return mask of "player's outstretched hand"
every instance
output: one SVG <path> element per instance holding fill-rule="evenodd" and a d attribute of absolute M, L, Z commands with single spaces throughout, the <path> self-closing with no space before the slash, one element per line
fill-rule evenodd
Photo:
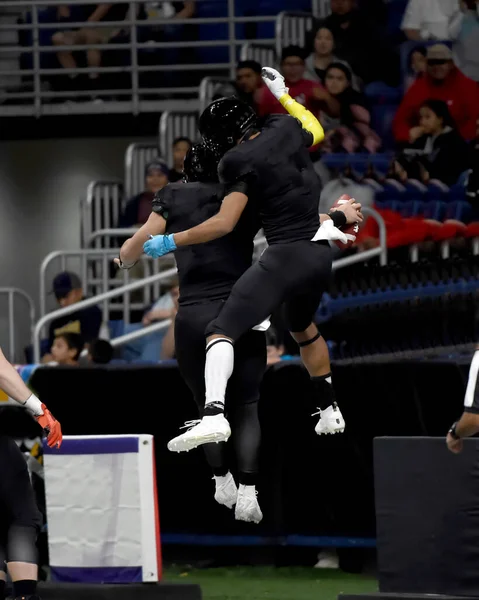
<path fill-rule="evenodd" d="M 158 258 L 176 250 L 177 246 L 174 240 L 174 234 L 168 235 L 162 235 L 150 236 L 150 239 L 143 245 L 143 249 L 146 254 L 154 258 Z"/>
<path fill-rule="evenodd" d="M 62 432 L 60 423 L 54 417 L 44 404 L 42 403 L 41 407 L 44 414 L 35 416 L 35 418 L 44 431 L 47 436 L 47 443 L 50 448 L 60 448 L 62 441 Z"/>
<path fill-rule="evenodd" d="M 284 77 L 276 70 L 270 67 L 262 67 L 262 78 L 268 88 L 277 99 L 281 98 L 281 97 L 289 92 L 289 88 L 286 87 Z"/>
<path fill-rule="evenodd" d="M 353 197 L 347 202 L 331 210 L 338 210 L 344 212 L 347 220 L 347 224 L 352 224 L 359 223 L 363 221 L 363 216 L 361 212 L 361 204 L 357 202 Z"/>

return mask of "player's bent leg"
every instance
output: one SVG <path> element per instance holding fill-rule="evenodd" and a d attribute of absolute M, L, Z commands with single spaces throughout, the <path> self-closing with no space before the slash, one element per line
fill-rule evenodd
<path fill-rule="evenodd" d="M 7 565 L 13 584 L 14 598 L 36 599 L 36 590 L 38 573 L 36 540 L 42 521 L 41 515 L 37 507 L 25 459 L 17 445 L 11 438 L 0 436 L 0 471 L 2 475 L 0 483 L 0 502 L 6 508 L 9 519 L 6 535 L 6 547 Z"/>
<path fill-rule="evenodd" d="M 342 433 L 345 428 L 345 421 L 335 400 L 329 356 L 329 352 L 326 342 L 313 322 L 304 332 L 292 332 L 293 337 L 299 345 L 302 359 L 309 373 L 314 390 L 314 397 L 317 403 L 317 411 L 312 416 L 321 415 L 314 431 L 319 435 Z"/>
<path fill-rule="evenodd" d="M 281 264 L 276 255 L 276 250 L 270 247 L 265 252 L 261 260 L 254 264 L 237 282 L 217 318 L 212 321 L 206 330 L 207 345 L 205 367 L 205 410 L 203 419 L 185 433 L 170 442 L 176 452 L 187 451 L 207 443 L 227 441 L 231 434 L 231 428 L 224 414 L 224 408 L 226 389 L 234 367 L 234 352 L 233 343 L 245 333 L 266 319 L 283 300 L 285 292 L 284 279 L 278 278 L 277 269 Z"/>

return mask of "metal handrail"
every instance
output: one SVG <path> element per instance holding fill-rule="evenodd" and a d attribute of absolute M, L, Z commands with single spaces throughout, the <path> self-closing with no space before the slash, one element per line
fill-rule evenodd
<path fill-rule="evenodd" d="M 131 282 L 114 290 L 107 291 L 94 297 L 85 299 L 72 305 L 58 309 L 41 317 L 35 325 L 33 333 L 33 341 L 34 363 L 40 363 L 40 339 L 41 331 L 45 325 L 56 319 L 73 313 L 86 308 L 97 305 L 99 303 L 157 282 L 171 278 L 177 273 L 176 267 L 137 281 Z"/>
<path fill-rule="evenodd" d="M 0 287 L 0 294 L 8 294 L 8 318 L 9 338 L 8 351 L 6 353 L 10 361 L 15 361 L 15 332 L 14 325 L 15 327 L 14 312 L 14 300 L 15 294 L 17 294 L 26 300 L 29 309 L 30 323 L 30 333 L 33 334 L 33 330 L 35 319 L 35 307 L 32 299 L 23 289 L 12 287 Z"/>
<path fill-rule="evenodd" d="M 115 108 L 114 112 L 132 112 L 135 116 L 141 112 L 152 112 L 160 110 L 159 104 L 148 100 L 148 95 L 153 93 L 162 95 L 194 93 L 198 90 L 192 86 L 188 88 L 177 87 L 152 89 L 140 87 L 140 73 L 175 71 L 198 71 L 206 68 L 210 71 L 229 71 L 230 77 L 234 76 L 236 64 L 236 49 L 245 41 L 236 39 L 235 24 L 275 22 L 276 16 L 235 16 L 235 0 L 227 0 L 227 16 L 217 17 L 193 17 L 189 19 L 174 19 L 174 24 L 180 26 L 208 24 L 223 24 L 228 26 L 228 37 L 224 40 L 197 40 L 162 42 L 139 42 L 137 29 L 172 24 L 172 20 L 166 18 L 152 19 L 141 19 L 136 7 L 144 0 L 115 0 L 111 3 L 129 7 L 127 17 L 121 21 L 88 22 L 88 28 L 117 28 L 128 33 L 129 39 L 124 43 L 110 43 L 78 45 L 41 45 L 40 35 L 41 31 L 58 31 L 85 28 L 85 22 L 39 23 L 39 10 L 45 6 L 54 7 L 64 4 L 64 0 L 2 0 L 2 7 L 19 9 L 28 8 L 31 12 L 31 23 L 0 25 L 0 30 L 28 31 L 32 33 L 32 44 L 27 46 L 14 45 L 0 46 L 0 55 L 7 53 L 28 53 L 33 59 L 33 69 L 1 69 L 0 76 L 33 75 L 33 91 L 8 91 L 6 97 L 10 100 L 33 100 L 29 103 L 6 104 L 0 108 L 3 115 L 32 115 L 37 117 L 48 114 L 75 114 L 112 112 L 105 106 L 99 107 L 92 102 L 77 106 L 50 105 L 45 101 L 54 96 L 58 98 L 75 98 L 81 96 L 81 92 L 67 91 L 58 93 L 42 90 L 42 76 L 79 74 L 128 73 L 130 81 L 128 93 L 124 94 L 124 90 L 100 90 L 97 94 L 108 100 L 108 105 Z M 56 68 L 41 68 L 40 55 L 69 51 L 96 49 L 105 51 L 126 50 L 130 53 L 129 64 L 124 66 L 76 68 L 72 69 Z M 228 63 L 196 64 L 139 65 L 138 51 L 179 47 L 188 48 L 228 47 Z M 69 2 L 70 6 L 90 4 L 88 0 Z M 122 104 L 121 97 L 128 96 L 128 101 Z M 265 43 L 273 40 L 256 40 Z M 89 90 L 83 90 L 86 97 Z M 115 100 L 111 101 L 109 97 L 113 96 Z"/>
<path fill-rule="evenodd" d="M 134 331 L 128 333 L 117 337 L 110 340 L 110 344 L 114 347 L 120 346 L 131 341 L 138 339 L 155 332 L 168 328 L 172 321 L 171 319 L 166 319 L 150 325 L 146 326 L 141 329 Z"/>

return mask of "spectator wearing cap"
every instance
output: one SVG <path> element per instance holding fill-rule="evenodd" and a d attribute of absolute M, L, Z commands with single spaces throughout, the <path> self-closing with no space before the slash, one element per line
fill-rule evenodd
<path fill-rule="evenodd" d="M 173 183 L 183 179 L 183 168 L 185 156 L 191 147 L 192 143 L 190 139 L 186 137 L 177 137 L 173 142 L 172 147 L 173 165 L 169 172 L 169 182 Z"/>
<path fill-rule="evenodd" d="M 132 198 L 127 202 L 124 212 L 120 216 L 118 224 L 118 228 L 127 228 L 144 225 L 151 213 L 153 199 L 156 192 L 165 187 L 168 183 L 170 170 L 167 164 L 163 161 L 159 159 L 155 159 L 148 164 L 145 169 L 145 190 Z"/>
<path fill-rule="evenodd" d="M 281 72 L 285 79 L 285 83 L 289 90 L 289 95 L 316 115 L 321 108 L 327 114 L 333 117 L 339 116 L 340 108 L 338 101 L 318 82 L 305 79 L 305 54 L 304 50 L 297 46 L 289 46 L 283 50 L 281 61 Z M 258 110 L 260 116 L 287 112 L 283 107 L 276 99 L 269 90 L 265 88 Z"/>
<path fill-rule="evenodd" d="M 83 341 L 87 344 L 98 337 L 102 322 L 102 312 L 98 306 L 90 306 L 90 307 L 79 309 L 65 316 L 59 317 L 51 322 L 49 332 L 48 348 L 52 348 L 55 338 L 64 333 L 73 333 L 81 335 Z M 75 273 L 69 272 L 61 272 L 54 279 L 52 292 L 55 296 L 60 307 L 65 307 L 75 305 L 84 299 L 81 279 Z M 53 359 L 50 353 L 43 357 L 42 362 L 49 362 Z"/>
<path fill-rule="evenodd" d="M 393 130 L 396 141 L 402 144 L 413 143 L 425 133 L 419 123 L 420 115 L 420 109 L 426 100 L 441 100 L 445 102 L 461 136 L 466 140 L 474 139 L 476 128 L 476 122 L 479 116 L 479 88 L 475 82 L 466 76 L 454 65 L 450 48 L 444 44 L 436 44 L 428 47 L 427 52 L 427 66 L 426 73 L 415 81 L 406 93 L 395 116 Z"/>

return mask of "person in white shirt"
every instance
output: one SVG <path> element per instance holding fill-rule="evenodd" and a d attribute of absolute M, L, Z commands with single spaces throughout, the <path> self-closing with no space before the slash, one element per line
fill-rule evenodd
<path fill-rule="evenodd" d="M 411 40 L 447 40 L 451 39 L 449 29 L 450 25 L 457 16 L 460 11 L 460 4 L 459 0 L 409 0 L 403 19 L 401 27 L 407 37 Z"/>

